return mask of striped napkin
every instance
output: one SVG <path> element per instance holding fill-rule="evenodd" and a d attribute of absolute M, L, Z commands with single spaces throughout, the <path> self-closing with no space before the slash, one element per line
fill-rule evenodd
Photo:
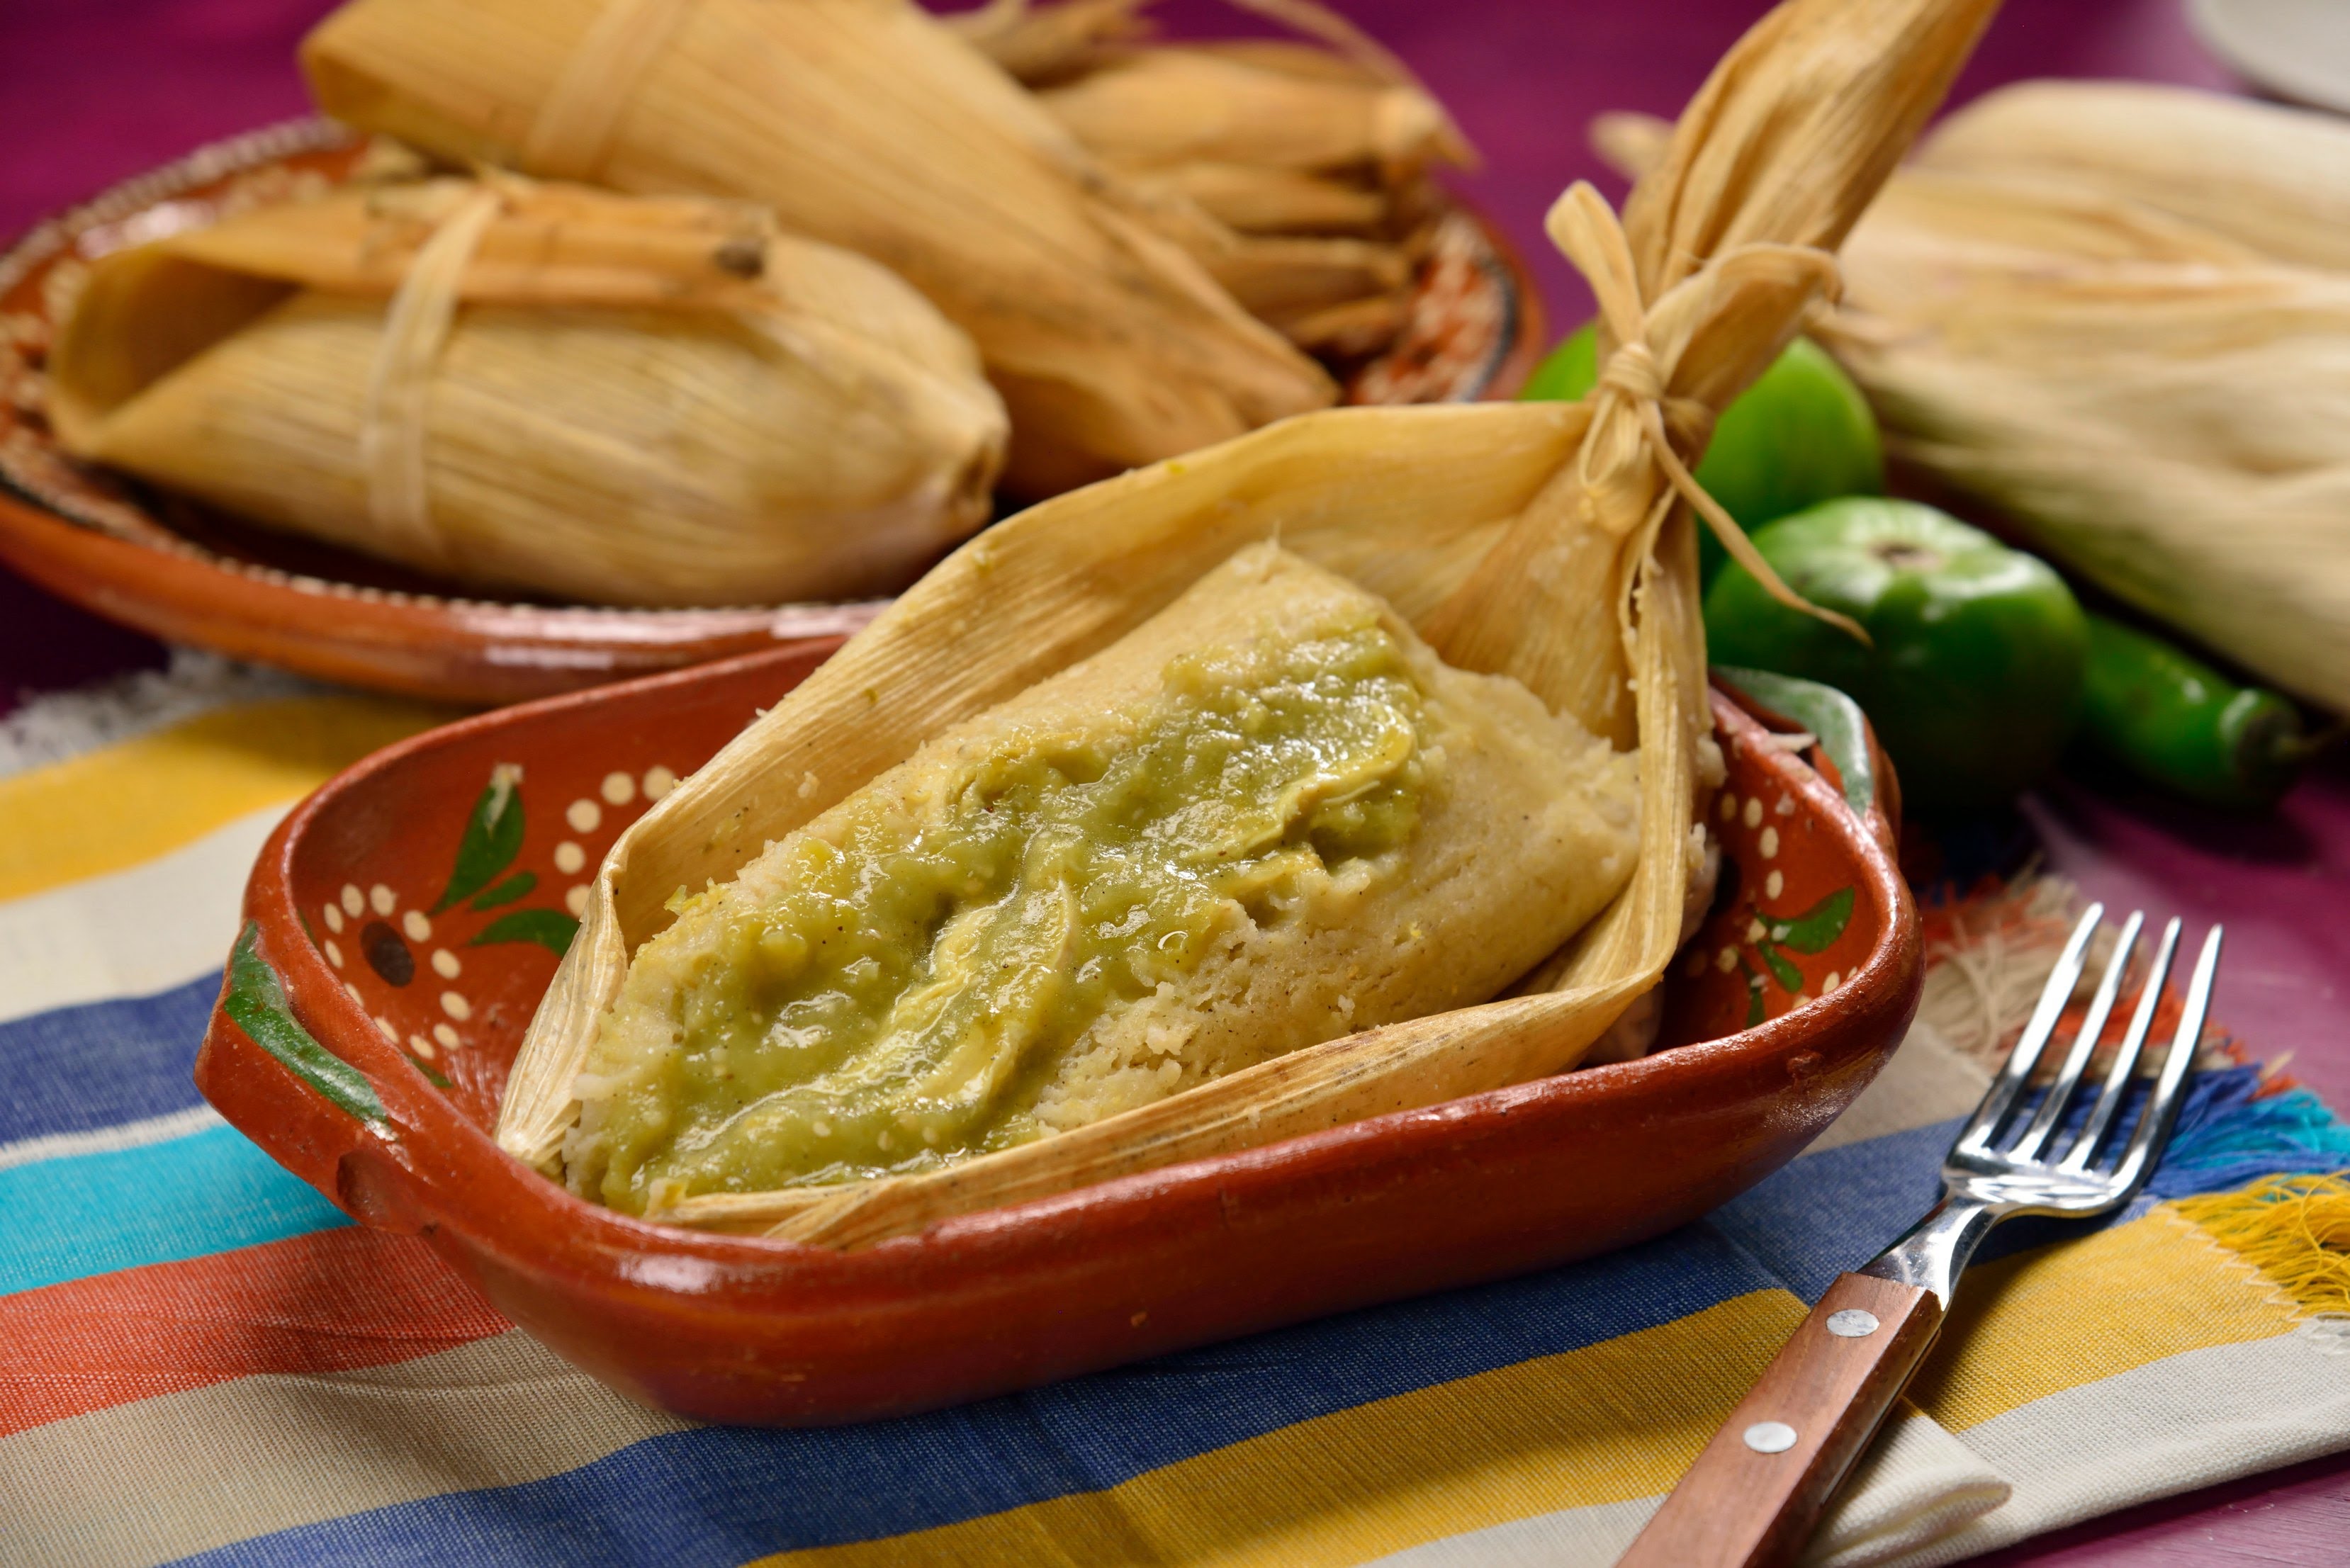
<path fill-rule="evenodd" d="M 1935 1195 L 1935 1168 L 2062 916 L 2047 888 L 1946 918 L 1924 1022 L 1879 1081 L 1807 1155 L 1699 1225 L 1590 1263 L 1307 1324 L 938 1414 L 828 1431 L 755 1431 L 690 1426 L 618 1397 L 505 1324 L 417 1240 L 359 1230 L 209 1112 L 189 1079 L 248 864 L 282 811 L 332 771 L 435 716 L 184 655 L 172 670 L 38 703 L 0 725 L 0 1552 L 6 1563 L 751 1563 L 1577 1564 L 1610 1562 L 1829 1280 L 1890 1241 Z M 2336 1247 L 2350 1240 L 2350 1133 L 2314 1100 L 2221 1052 L 2202 1074 L 2151 1194 L 2096 1231 L 2010 1228 L 1974 1270 L 1934 1357 L 1813 1548 L 1821 1563 L 1942 1563 L 2133 1502 L 2350 1447 L 2350 1275 Z"/>

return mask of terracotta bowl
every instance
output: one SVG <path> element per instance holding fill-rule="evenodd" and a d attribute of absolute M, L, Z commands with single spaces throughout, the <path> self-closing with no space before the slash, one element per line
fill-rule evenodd
<path fill-rule="evenodd" d="M 973 1216 L 855 1252 L 653 1226 L 584 1202 L 500 1152 L 488 1134 L 507 1068 L 565 942 L 583 882 L 620 828 L 821 661 L 817 648 L 761 655 L 515 708 L 436 731 L 365 760 L 298 806 L 268 842 L 245 894 L 246 927 L 195 1069 L 201 1091 L 231 1122 L 364 1224 L 421 1234 L 512 1320 L 613 1386 L 683 1416 L 737 1423 L 837 1423 L 943 1406 L 1353 1307 L 1560 1263 L 1656 1235 L 1707 1211 L 1786 1162 L 1852 1101 L 1903 1036 L 1922 983 L 1917 918 L 1891 852 L 1898 805 L 1856 711 L 1762 716 L 1718 689 L 1715 708 L 1731 774 L 1719 805 L 1728 873 L 1715 911 L 1669 979 L 1663 1044 L 1654 1054 Z M 1835 695 L 1807 688 L 1772 698 L 1784 711 Z"/>
<path fill-rule="evenodd" d="M 484 601 L 450 584 L 335 547 L 262 529 L 199 504 L 77 464 L 59 451 L 45 420 L 45 355 L 91 260 L 120 247 L 256 205 L 320 192 L 349 173 L 364 145 L 333 122 L 306 119 L 240 136 L 112 188 L 82 207 L 41 224 L 0 256 L 0 561 L 70 602 L 169 640 L 192 643 L 336 681 L 461 702 L 505 703 L 759 649 L 806 645 L 853 632 L 878 613 L 879 602 L 817 603 L 753 608 L 658 610 Z M 1514 393 L 1544 344 L 1540 305 L 1525 270 L 1492 225 L 1462 207 L 1445 218 L 1397 342 L 1347 376 L 1346 400 L 1361 403 L 1461 401 Z"/>

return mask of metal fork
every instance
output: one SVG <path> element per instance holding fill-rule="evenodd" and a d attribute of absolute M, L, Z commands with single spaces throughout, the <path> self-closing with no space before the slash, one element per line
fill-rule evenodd
<path fill-rule="evenodd" d="M 1912 1229 L 1858 1272 L 1839 1276 L 1619 1562 L 1619 1568 L 1759 1568 L 1794 1561 L 1825 1505 L 1922 1359 L 1948 1312 L 1957 1278 L 1989 1230 L 2012 1214 L 2094 1217 L 2124 1204 L 2142 1188 L 2171 1132 L 2205 1020 L 2221 948 L 2221 929 L 2210 929 L 2189 985 L 2180 1023 L 2137 1125 L 2109 1160 L 2100 1160 L 2153 1023 L 2180 935 L 2180 920 L 2169 920 L 2158 944 L 2129 1025 L 2079 1131 L 2064 1137 L 2065 1116 L 2115 1006 L 2145 918 L 2130 915 L 2074 1039 L 2046 1093 L 2027 1116 L 2019 1104 L 2084 971 L 2104 907 L 2093 904 L 2073 931 L 2021 1037 L 1944 1160 L 1942 1199 Z"/>

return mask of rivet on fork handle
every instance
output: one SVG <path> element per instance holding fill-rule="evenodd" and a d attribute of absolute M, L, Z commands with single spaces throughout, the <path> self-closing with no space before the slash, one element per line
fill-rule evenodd
<path fill-rule="evenodd" d="M 1834 1283 L 1756 1386 L 1700 1454 L 1691 1469 L 1622 1558 L 1618 1568 L 1755 1568 L 1794 1561 L 1808 1539 L 1824 1507 L 1891 1407 L 1939 1330 L 1943 1311 L 1933 1293 L 1912 1285 L 1847 1272 Z"/>

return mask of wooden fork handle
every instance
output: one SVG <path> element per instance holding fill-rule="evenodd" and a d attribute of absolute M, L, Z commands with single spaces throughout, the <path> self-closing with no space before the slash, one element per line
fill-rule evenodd
<path fill-rule="evenodd" d="M 1929 1290 L 1848 1272 L 1839 1277 L 1705 1449 L 1619 1563 L 1618 1568 L 1762 1568 L 1796 1561 L 1825 1505 L 1888 1411 L 1931 1343 L 1942 1317 L 1939 1302 Z"/>

